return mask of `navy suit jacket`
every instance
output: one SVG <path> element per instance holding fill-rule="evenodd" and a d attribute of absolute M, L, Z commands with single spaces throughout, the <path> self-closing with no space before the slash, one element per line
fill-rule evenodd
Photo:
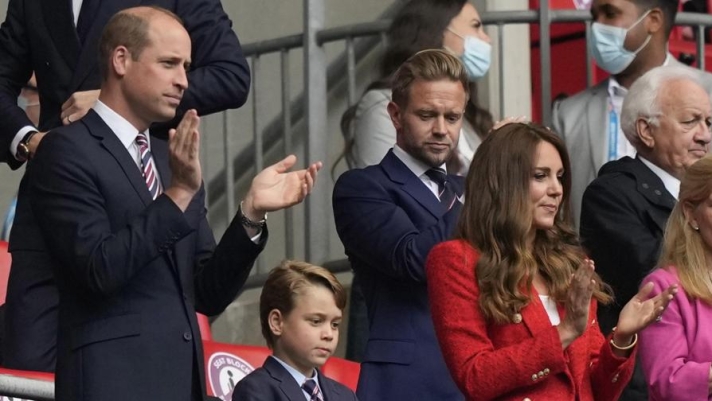
<path fill-rule="evenodd" d="M 304 401 L 306 396 L 293 376 L 274 358 L 268 357 L 262 367 L 255 370 L 238 382 L 233 392 L 232 401 Z M 319 372 L 319 384 L 325 401 L 357 401 L 355 394 L 347 387 L 327 377 Z"/>
<path fill-rule="evenodd" d="M 53 268 L 60 297 L 56 381 L 56 399 L 60 401 L 189 400 L 192 392 L 205 394 L 202 351 L 196 311 L 210 315 L 218 314 L 236 297 L 268 236 L 265 230 L 260 244 L 253 243 L 237 219 L 230 225 L 217 247 L 207 221 L 202 188 L 183 213 L 165 194 L 152 201 L 138 166 L 116 136 L 93 110 L 77 123 L 53 131 L 45 137 L 23 180 L 28 193 L 21 193 L 21 202 L 29 202 L 36 218 L 34 226 L 44 243 L 30 242 L 27 247 L 46 248 L 34 252 L 27 250 L 18 253 L 20 263 L 31 263 L 34 254 L 48 255 L 44 268 Z M 152 136 L 151 149 L 165 189 L 170 185 L 167 141 Z"/>
<path fill-rule="evenodd" d="M 604 333 L 609 332 L 618 321 L 618 316 L 623 306 L 636 294 L 643 279 L 655 266 L 661 251 L 665 227 L 669 216 L 676 203 L 675 198 L 666 189 L 661 179 L 638 158 L 625 157 L 605 164 L 600 170 L 599 177 L 590 184 L 584 193 L 580 234 L 583 245 L 596 264 L 596 270 L 603 280 L 611 285 L 614 291 L 615 303 L 605 306 L 600 306 L 598 312 L 600 326 Z"/>
<path fill-rule="evenodd" d="M 43 131 L 63 125 L 60 119 L 61 106 L 73 92 L 98 89 L 101 81 L 98 65 L 98 43 L 104 26 L 115 13 L 123 9 L 141 5 L 156 5 L 175 12 L 183 21 L 192 41 L 192 63 L 188 78 L 190 85 L 184 95 L 175 121 L 152 128 L 163 131 L 177 122 L 185 110 L 194 108 L 202 115 L 241 106 L 247 98 L 250 81 L 249 69 L 230 19 L 225 13 L 219 0 L 92 0 L 101 1 L 83 47 L 77 36 L 72 13 L 72 0 L 10 0 L 5 21 L 0 29 L 0 122 L 0 162 L 6 162 L 16 169 L 20 164 L 9 151 L 11 141 L 21 128 L 32 124 L 17 104 L 17 98 L 22 87 L 35 71 L 40 96 L 41 110 L 39 129 Z"/>
<path fill-rule="evenodd" d="M 434 245 L 450 238 L 455 228 L 461 205 L 458 201 L 451 210 L 446 212 L 435 195 L 426 186 L 391 150 L 378 165 L 349 171 L 343 174 L 336 183 L 333 196 L 333 205 L 337 230 L 353 268 L 361 280 L 368 311 L 370 331 L 356 393 L 361 401 L 400 400 L 462 400 L 463 397 L 451 378 L 443 359 L 434 331 L 427 294 L 425 267 L 426 257 Z M 463 193 L 462 177 L 449 176 L 454 188 L 459 194 Z"/>
<path fill-rule="evenodd" d="M 92 0 L 101 2 L 84 46 L 80 45 L 72 19 L 71 0 L 10 0 L 6 20 L 0 29 L 0 142 L 0 162 L 8 162 L 13 169 L 21 165 L 9 152 L 10 143 L 20 128 L 31 124 L 16 102 L 20 88 L 27 82 L 32 71 L 36 71 L 41 102 L 40 130 L 46 130 L 61 126 L 59 117 L 62 103 L 74 92 L 99 88 L 98 47 L 101 32 L 109 18 L 119 10 L 139 5 L 158 5 L 173 11 L 183 20 L 192 42 L 192 65 L 188 75 L 189 85 L 177 114 L 182 115 L 184 110 L 195 107 L 201 115 L 242 105 L 247 97 L 250 79 L 249 70 L 230 20 L 223 10 L 219 0 Z M 48 256 L 35 251 L 45 248 L 32 225 L 33 217 L 28 207 L 19 202 L 9 248 L 16 260 L 19 251 L 33 251 L 23 257 L 24 263 L 14 263 L 8 288 L 5 331 L 3 345 L 4 365 L 13 368 L 53 372 L 55 363 L 57 291 L 48 264 L 52 263 Z M 151 133 L 163 136 L 164 129 L 172 123 L 151 127 Z"/>

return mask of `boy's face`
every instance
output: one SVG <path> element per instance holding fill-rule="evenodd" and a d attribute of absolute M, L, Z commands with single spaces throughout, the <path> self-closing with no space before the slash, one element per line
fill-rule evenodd
<path fill-rule="evenodd" d="M 333 293 L 325 287 L 320 285 L 308 285 L 300 290 L 294 301 L 294 308 L 288 315 L 282 315 L 277 309 L 270 312 L 269 321 L 271 330 L 275 337 L 274 352 L 276 356 L 310 378 L 314 368 L 322 366 L 334 351 L 338 343 L 338 328 L 342 318 L 342 312 L 336 305 Z"/>

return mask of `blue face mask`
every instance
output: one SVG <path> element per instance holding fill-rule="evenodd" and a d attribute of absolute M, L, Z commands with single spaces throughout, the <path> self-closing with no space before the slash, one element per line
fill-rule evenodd
<path fill-rule="evenodd" d="M 624 44 L 627 33 L 645 18 L 650 12 L 650 10 L 644 14 L 628 29 L 606 25 L 600 23 L 594 22 L 592 26 L 592 31 L 590 47 L 597 65 L 611 74 L 617 74 L 625 70 L 632 62 L 637 54 L 647 45 L 651 38 L 649 34 L 644 42 L 636 51 L 630 51 L 624 48 Z"/>
<path fill-rule="evenodd" d="M 491 61 L 491 45 L 477 37 L 468 35 L 464 37 L 455 32 L 449 28 L 446 28 L 453 34 L 463 39 L 464 43 L 464 52 L 460 57 L 464 64 L 470 80 L 473 81 L 484 76 L 489 69 Z"/>

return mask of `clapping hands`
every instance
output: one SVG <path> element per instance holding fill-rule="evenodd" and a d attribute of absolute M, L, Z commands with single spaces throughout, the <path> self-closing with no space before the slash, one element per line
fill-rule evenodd
<path fill-rule="evenodd" d="M 562 321 L 558 327 L 559 333 L 563 348 L 565 348 L 577 338 L 583 334 L 588 324 L 590 303 L 593 292 L 597 285 L 594 279 L 594 263 L 590 259 L 586 259 L 573 275 L 570 283 L 566 301 L 566 313 Z"/>
<path fill-rule="evenodd" d="M 617 327 L 616 334 L 623 336 L 632 336 L 653 322 L 660 319 L 664 311 L 678 290 L 677 284 L 671 285 L 655 297 L 649 298 L 650 293 L 654 287 L 653 283 L 646 283 L 639 291 L 624 307 L 620 312 Z"/>
<path fill-rule="evenodd" d="M 290 155 L 279 162 L 266 168 L 253 178 L 252 184 L 243 202 L 243 212 L 250 220 L 258 221 L 264 218 L 265 213 L 278 210 L 292 206 L 303 201 L 312 190 L 315 184 L 318 171 L 322 168 L 322 162 L 312 163 L 308 168 L 294 171 L 288 171 L 297 161 L 296 156 Z"/>

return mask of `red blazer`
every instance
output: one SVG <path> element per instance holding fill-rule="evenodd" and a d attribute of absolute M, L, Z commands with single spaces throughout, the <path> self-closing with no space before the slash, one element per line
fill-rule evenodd
<path fill-rule="evenodd" d="M 596 320 L 596 302 L 592 300 L 589 314 L 591 321 L 585 333 L 563 350 L 556 327 L 552 325 L 536 291 L 532 288 L 532 302 L 522 309 L 520 323 L 496 324 L 486 321 L 479 307 L 479 291 L 475 275 L 475 269 L 479 256 L 476 250 L 462 240 L 444 242 L 434 248 L 429 255 L 426 266 L 429 295 L 436 333 L 446 362 L 455 381 L 468 400 L 547 400 L 612 401 L 617 399 L 632 374 L 635 357 L 619 358 L 613 354 L 611 347 L 601 333 Z M 563 318 L 565 311 L 559 304 L 559 314 Z"/>

